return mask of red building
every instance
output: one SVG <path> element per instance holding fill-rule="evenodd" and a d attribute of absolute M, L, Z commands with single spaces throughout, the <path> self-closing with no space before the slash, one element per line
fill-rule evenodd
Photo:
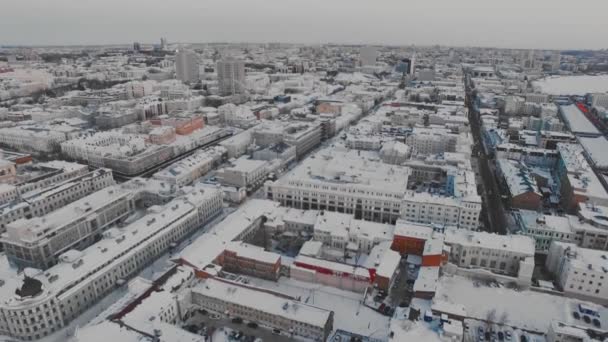
<path fill-rule="evenodd" d="M 422 255 L 424 250 L 425 242 L 431 238 L 433 234 L 433 228 L 427 225 L 414 223 L 401 220 L 397 220 L 391 249 L 396 251 L 403 255 L 406 254 Z"/>
<path fill-rule="evenodd" d="M 240 242 L 234 242 L 227 246 L 223 253 L 218 256 L 215 261 L 227 271 L 276 281 L 280 277 L 281 257 L 279 254 L 265 251 L 263 248 L 256 246 Z"/>
<path fill-rule="evenodd" d="M 444 235 L 440 235 L 431 239 L 426 242 L 424 250 L 422 254 L 422 260 L 421 267 L 439 267 L 444 265 L 448 262 L 449 254 L 445 249 L 444 244 Z"/>

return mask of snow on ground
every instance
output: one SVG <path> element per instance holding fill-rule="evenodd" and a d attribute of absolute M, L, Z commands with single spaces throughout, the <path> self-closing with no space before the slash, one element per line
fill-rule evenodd
<path fill-rule="evenodd" d="M 389 317 L 383 315 L 361 304 L 363 298 L 363 294 L 341 290 L 336 288 L 298 281 L 290 278 L 282 277 L 276 282 L 255 278 L 249 278 L 250 284 L 260 287 L 296 297 L 300 297 L 302 302 L 328 310 L 334 311 L 334 330 L 340 329 L 361 335 L 366 336 L 373 334 L 375 338 L 386 338 L 388 334 Z"/>
<path fill-rule="evenodd" d="M 466 278 L 458 276 L 448 276 L 444 275 L 440 281 L 435 298 L 450 303 L 458 303 L 463 304 L 469 317 L 483 320 L 487 319 L 490 311 L 495 310 L 494 322 L 505 320 L 505 324 L 518 327 L 523 329 L 541 332 L 546 332 L 552 319 L 556 319 L 564 322 L 580 324 L 580 321 L 573 322 L 572 314 L 578 304 L 583 302 L 573 299 L 531 291 L 519 291 L 511 289 L 490 287 Z M 602 308 L 602 317 L 608 316 L 608 309 Z M 597 306 L 592 304 L 588 305 Z"/>
<path fill-rule="evenodd" d="M 602 75 L 596 76 L 586 75 L 584 76 L 567 76 L 551 77 L 533 82 L 533 86 L 539 88 L 541 92 L 552 95 L 585 95 L 586 93 L 607 92 L 608 90 L 608 75 Z"/>
<path fill-rule="evenodd" d="M 432 329 L 430 325 L 422 321 L 415 322 L 407 320 L 399 320 L 393 319 L 390 328 L 394 334 L 392 340 L 397 341 L 414 341 L 437 342 L 442 341 L 438 333 Z"/>

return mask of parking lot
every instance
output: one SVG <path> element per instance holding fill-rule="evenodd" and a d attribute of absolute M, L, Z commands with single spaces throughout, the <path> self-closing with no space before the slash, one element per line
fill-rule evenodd
<path fill-rule="evenodd" d="M 464 323 L 464 342 L 492 342 L 496 341 L 515 342 L 544 342 L 545 340 L 544 336 L 535 334 L 528 333 L 518 329 L 514 329 L 509 326 L 504 325 L 490 324 L 477 320 L 467 319 Z"/>
<path fill-rule="evenodd" d="M 294 341 L 294 339 L 284 335 L 286 332 L 275 333 L 271 329 L 261 326 L 254 327 L 250 326 L 250 322 L 244 321 L 240 323 L 233 322 L 232 318 L 227 317 L 216 313 L 205 313 L 197 312 L 186 321 L 185 326 L 194 325 L 201 329 L 205 326 L 205 331 L 208 336 L 211 336 L 219 330 L 224 332 L 227 340 L 233 341 L 254 342 L 257 338 L 263 341 L 274 342 L 285 342 Z M 240 332 L 243 334 L 239 338 L 235 337 L 231 337 L 231 331 Z M 205 335 L 202 331 L 200 335 Z M 211 342 L 211 339 L 206 340 Z"/>

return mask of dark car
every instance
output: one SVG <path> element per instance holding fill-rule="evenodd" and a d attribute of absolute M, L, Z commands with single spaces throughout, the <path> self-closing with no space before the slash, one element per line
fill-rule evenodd
<path fill-rule="evenodd" d="M 232 323 L 239 324 L 243 323 L 243 319 L 239 317 L 236 317 L 232 319 Z"/>
<path fill-rule="evenodd" d="M 246 325 L 249 327 L 254 329 L 258 327 L 258 324 L 254 322 L 250 322 Z"/>

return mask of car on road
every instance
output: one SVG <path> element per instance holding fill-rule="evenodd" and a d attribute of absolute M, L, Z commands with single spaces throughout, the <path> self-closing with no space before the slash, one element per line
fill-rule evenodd
<path fill-rule="evenodd" d="M 235 317 L 231 319 L 232 323 L 238 324 L 242 324 L 243 323 L 243 319 L 239 317 Z"/>
<path fill-rule="evenodd" d="M 259 325 L 255 322 L 251 322 L 247 323 L 247 325 L 249 328 L 256 329 L 258 326 Z"/>

